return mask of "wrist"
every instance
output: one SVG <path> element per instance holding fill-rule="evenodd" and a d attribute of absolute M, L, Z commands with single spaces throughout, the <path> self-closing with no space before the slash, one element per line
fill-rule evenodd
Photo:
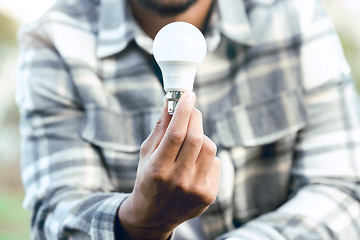
<path fill-rule="evenodd" d="M 166 231 L 166 228 L 162 227 L 147 226 L 146 224 L 136 222 L 135 217 L 138 212 L 137 210 L 132 208 L 131 201 L 129 198 L 122 203 L 118 210 L 117 219 L 118 223 L 117 226 L 119 229 L 115 232 L 117 236 L 120 236 L 120 239 L 133 240 L 163 240 L 170 239 L 172 234 L 172 229 Z"/>

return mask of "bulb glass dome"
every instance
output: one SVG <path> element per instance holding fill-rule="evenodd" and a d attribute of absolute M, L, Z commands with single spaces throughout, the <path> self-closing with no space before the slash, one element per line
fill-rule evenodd
<path fill-rule="evenodd" d="M 165 26 L 159 31 L 155 37 L 153 45 L 153 50 L 155 59 L 157 62 L 166 61 L 184 61 L 198 63 L 202 63 L 205 57 L 206 53 L 206 42 L 204 37 L 200 30 L 191 24 L 184 22 L 174 22 Z"/>
<path fill-rule="evenodd" d="M 200 30 L 191 24 L 183 22 L 173 22 L 163 27 L 157 34 L 154 39 L 153 48 L 154 57 L 158 64 L 162 72 L 164 86 L 164 90 L 167 92 L 168 108 L 169 113 L 173 114 L 178 100 L 182 92 L 186 90 L 192 90 L 196 73 L 199 66 L 204 60 L 207 50 L 206 42 L 204 37 Z"/>

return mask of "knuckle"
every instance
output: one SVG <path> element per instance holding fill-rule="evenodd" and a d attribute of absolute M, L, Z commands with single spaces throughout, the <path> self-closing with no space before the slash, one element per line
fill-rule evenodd
<path fill-rule="evenodd" d="M 182 144 L 185 138 L 185 136 L 186 134 L 180 131 L 173 131 L 169 133 L 169 139 L 171 143 L 176 144 Z"/>
<path fill-rule="evenodd" d="M 198 198 L 204 205 L 208 205 L 212 204 L 215 200 L 217 195 L 216 192 L 214 193 L 215 192 L 206 188 L 197 188 L 196 190 L 197 194 L 196 194 Z"/>
<path fill-rule="evenodd" d="M 202 195 L 201 197 L 201 201 L 206 205 L 210 205 L 214 202 L 215 198 L 211 195 L 209 194 L 205 194 L 207 195 Z"/>
<path fill-rule="evenodd" d="M 214 162 L 214 167 L 220 170 L 221 166 L 220 159 L 218 157 L 214 157 L 214 160 L 213 164 Z"/>
<path fill-rule="evenodd" d="M 210 205 L 215 201 L 217 194 L 209 193 L 207 193 L 207 194 L 203 196 L 202 200 L 206 205 Z"/>
<path fill-rule="evenodd" d="M 146 153 L 148 152 L 150 148 L 150 144 L 148 138 L 143 142 L 142 143 L 140 147 L 140 152 L 142 153 Z"/>
<path fill-rule="evenodd" d="M 188 139 L 191 146 L 196 147 L 196 146 L 200 146 L 202 145 L 204 140 L 203 136 L 190 136 L 192 137 L 188 137 L 190 138 Z"/>
<path fill-rule="evenodd" d="M 185 194 L 189 193 L 189 185 L 187 180 L 185 179 L 187 178 L 182 177 L 178 177 L 178 178 L 175 183 L 175 190 L 176 192 L 187 193 Z"/>
<path fill-rule="evenodd" d="M 156 185 L 157 183 L 157 185 L 166 183 L 168 180 L 167 181 L 167 176 L 163 170 L 158 168 L 154 169 L 153 170 L 151 176 L 151 177 L 153 180 Z"/>
<path fill-rule="evenodd" d="M 150 135 L 149 134 L 149 138 L 154 138 L 154 136 L 156 136 L 160 134 L 161 134 L 162 130 L 163 132 L 163 127 L 164 127 L 160 118 L 157 123 L 155 125 Z"/>
<path fill-rule="evenodd" d="M 217 147 L 215 143 L 208 139 L 208 140 L 204 142 L 204 149 L 207 155 L 208 154 L 210 156 L 215 156 L 217 152 Z"/>
<path fill-rule="evenodd" d="M 187 187 L 186 185 L 186 181 L 184 179 L 180 178 L 178 179 L 180 180 L 176 181 L 176 186 L 175 184 L 176 189 L 184 191 L 186 191 Z"/>
<path fill-rule="evenodd" d="M 154 127 L 153 132 L 155 132 L 159 131 L 162 127 L 163 123 L 162 125 L 162 119 L 160 118 L 156 123 Z"/>
<path fill-rule="evenodd" d="M 161 120 L 160 118 L 157 123 L 155 125 L 152 131 L 148 137 L 143 141 L 140 147 L 140 151 L 143 153 L 147 153 L 152 150 L 153 150 L 154 146 L 154 140 L 156 140 L 158 135 L 161 134 L 163 127 Z"/>
<path fill-rule="evenodd" d="M 194 108 L 193 107 L 193 111 L 192 114 L 197 115 L 195 116 L 201 120 L 202 120 L 202 114 L 198 109 Z"/>

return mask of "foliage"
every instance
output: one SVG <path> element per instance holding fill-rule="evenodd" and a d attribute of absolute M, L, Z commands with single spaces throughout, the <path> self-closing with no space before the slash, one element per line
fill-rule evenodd
<path fill-rule="evenodd" d="M 19 27 L 19 23 L 15 21 L 11 18 L 1 13 L 0 14 L 0 27 L 1 31 L 0 36 L 0 46 L 15 46 L 16 44 L 16 35 L 18 27 Z"/>
<path fill-rule="evenodd" d="M 351 70 L 352 76 L 356 85 L 358 91 L 360 94 L 360 69 L 358 66 L 358 64 L 360 60 L 360 45 L 356 40 L 349 36 L 345 30 L 341 29 L 337 29 L 339 35 L 346 59 L 348 60 Z"/>
<path fill-rule="evenodd" d="M 21 206 L 23 198 L 23 196 L 18 194 L 10 193 L 0 193 L 0 240 L 10 239 L 14 240 L 21 239 L 25 240 L 30 238 L 29 232 L 30 216 L 29 212 L 23 210 Z"/>

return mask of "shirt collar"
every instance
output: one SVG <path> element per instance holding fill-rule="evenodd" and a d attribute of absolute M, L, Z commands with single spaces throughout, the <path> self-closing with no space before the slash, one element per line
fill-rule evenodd
<path fill-rule="evenodd" d="M 144 33 L 133 18 L 130 8 L 126 0 L 100 0 L 99 19 L 99 28 L 96 53 L 99 58 L 107 57 L 122 51 L 133 39 L 142 48 L 146 51 L 152 54 L 152 39 Z M 253 45 L 253 37 L 250 23 L 244 5 L 243 0 L 223 0 L 217 2 L 214 7 L 214 13 L 211 18 L 209 31 L 206 35 L 209 51 L 215 49 L 220 39 L 221 33 L 233 41 L 240 44 L 249 45 Z"/>
<path fill-rule="evenodd" d="M 254 45 L 254 40 L 251 26 L 246 10 L 244 3 L 244 0 L 218 0 L 216 3 L 217 11 L 216 11 L 219 15 L 218 27 L 223 35 L 235 42 L 240 44 L 249 45 Z"/>
<path fill-rule="evenodd" d="M 97 47 L 96 51 L 97 57 L 102 58 L 112 55 L 123 50 L 134 37 L 134 32 L 133 30 L 134 22 L 128 9 L 127 0 L 100 0 L 99 17 L 98 25 L 99 29 L 97 38 Z"/>

